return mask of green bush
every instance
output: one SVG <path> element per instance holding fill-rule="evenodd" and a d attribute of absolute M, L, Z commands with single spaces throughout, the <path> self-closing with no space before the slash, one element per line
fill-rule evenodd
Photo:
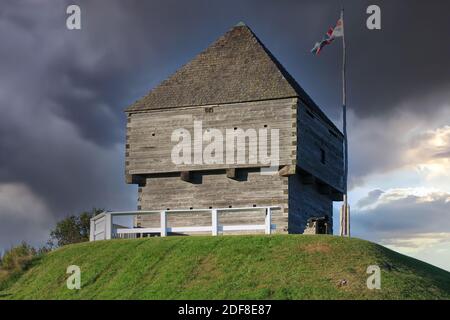
<path fill-rule="evenodd" d="M 37 251 L 32 247 L 23 241 L 20 245 L 11 248 L 4 253 L 3 257 L 0 257 L 0 290 L 4 289 L 9 283 L 14 281 L 14 279 L 18 278 L 23 272 L 27 270 L 33 260 L 37 255 Z"/>
<path fill-rule="evenodd" d="M 50 241 L 52 244 L 54 243 L 59 247 L 66 245 L 71 244 L 89 241 L 89 237 L 90 219 L 94 216 L 104 211 L 100 209 L 93 208 L 92 211 L 82 212 L 78 216 L 72 215 L 59 221 L 56 225 L 55 229 L 51 231 L 50 235 L 51 239 Z"/>
<path fill-rule="evenodd" d="M 20 245 L 13 247 L 5 252 L 1 260 L 0 269 L 7 272 L 12 272 L 21 271 L 25 269 L 30 262 L 36 255 L 36 250 L 25 242 L 22 242 Z"/>

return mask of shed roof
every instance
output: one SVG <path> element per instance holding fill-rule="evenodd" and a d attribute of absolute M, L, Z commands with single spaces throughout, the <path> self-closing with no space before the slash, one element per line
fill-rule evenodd
<path fill-rule="evenodd" d="M 241 22 L 227 32 L 189 62 L 180 68 L 172 75 L 157 86 L 146 95 L 127 108 L 125 112 L 137 112 L 150 110 L 192 106 L 234 103 L 296 97 L 300 98 L 305 103 L 323 119 L 340 133 L 335 126 L 272 54 L 256 36 L 249 27 Z"/>

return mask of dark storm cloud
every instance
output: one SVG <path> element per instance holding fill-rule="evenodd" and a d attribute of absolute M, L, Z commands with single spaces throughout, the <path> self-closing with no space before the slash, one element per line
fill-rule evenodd
<path fill-rule="evenodd" d="M 431 191 L 424 194 L 416 194 L 414 190 L 402 189 L 383 191 L 383 195 L 370 204 L 374 205 L 368 208 L 357 209 L 353 211 L 352 220 L 352 224 L 355 236 L 367 238 L 376 241 L 390 241 L 403 238 L 412 238 L 419 237 L 424 234 L 432 235 L 447 234 L 447 241 L 449 236 L 450 224 L 448 217 L 448 212 L 450 212 L 450 193 L 436 192 Z"/>
<path fill-rule="evenodd" d="M 13 183 L 9 184 L 0 184 L 0 216 L 1 220 L 0 227 L 0 255 L 3 249 L 8 248 L 20 241 L 26 241 L 33 244 L 40 243 L 44 243 L 48 238 L 48 227 L 53 223 L 51 215 L 49 210 L 43 201 L 34 195 L 26 185 L 19 183 Z M 12 236 L 13 231 L 17 236 Z M 20 202 L 18 199 L 20 196 Z"/>
<path fill-rule="evenodd" d="M 19 203 L 24 189 L 29 195 L 29 209 L 39 200 L 45 209 L 32 213 L 47 224 L 61 216 L 94 206 L 129 209 L 135 206 L 135 189 L 123 183 L 123 147 L 125 123 L 123 109 L 200 52 L 238 21 L 245 21 L 321 107 L 334 119 L 338 119 L 340 110 L 340 45 L 336 43 L 326 48 L 319 58 L 309 54 L 310 48 L 339 17 L 339 4 L 335 1 L 108 1 L 44 1 L 6 1 L 0 5 L 0 185 L 22 186 L 9 189 L 9 198 L 2 198 L 0 217 L 2 238 L 18 241 L 25 237 L 17 231 L 23 216 L 14 220 L 13 203 Z M 450 5 L 443 1 L 376 1 L 382 8 L 382 31 L 368 31 L 365 27 L 367 1 L 346 1 L 346 20 L 349 51 L 349 106 L 360 119 L 383 119 L 402 108 L 417 114 L 424 111 L 431 117 L 448 97 L 450 44 L 445 39 L 450 28 L 448 16 Z M 82 31 L 70 31 L 65 28 L 66 6 L 73 3 L 80 4 L 82 11 Z M 358 176 L 373 170 L 362 165 L 357 171 Z M 376 155 L 370 158 L 376 164 Z"/>
<path fill-rule="evenodd" d="M 450 63 L 448 59 L 450 52 L 450 43 L 443 40 L 450 29 L 450 22 L 448 15 L 450 8 L 449 1 L 436 1 L 384 1 L 378 2 L 382 9 L 382 30 L 378 32 L 374 31 L 367 31 L 351 33 L 351 52 L 348 57 L 354 68 L 349 67 L 350 79 L 353 86 L 350 101 L 357 115 L 366 116 L 392 116 L 392 111 L 397 111 L 394 107 L 406 101 L 413 101 L 420 98 L 420 102 L 406 107 L 424 114 L 435 111 L 439 106 L 439 101 L 433 101 L 433 96 L 437 93 L 450 90 Z M 443 97 L 447 102 L 450 95 L 447 95 Z"/>
<path fill-rule="evenodd" d="M 364 184 L 374 174 L 384 174 L 401 169 L 411 169 L 418 170 L 425 165 L 438 165 L 435 170 L 439 168 L 442 181 L 446 182 L 443 176 L 448 170 L 448 150 L 450 150 L 450 128 L 449 124 L 450 114 L 450 104 L 446 104 L 425 116 L 415 113 L 411 110 L 404 110 L 400 108 L 391 118 L 357 118 L 351 113 L 349 117 L 351 132 L 349 136 L 350 154 L 349 160 L 350 166 L 350 177 L 349 184 L 350 188 Z"/>
<path fill-rule="evenodd" d="M 375 203 L 380 197 L 384 192 L 384 191 L 377 189 L 369 192 L 366 197 L 360 199 L 357 203 L 357 207 L 361 207 L 360 208 L 368 206 Z"/>

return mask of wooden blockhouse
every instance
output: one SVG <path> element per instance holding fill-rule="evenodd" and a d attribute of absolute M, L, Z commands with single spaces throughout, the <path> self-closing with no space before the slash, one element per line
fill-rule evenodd
<path fill-rule="evenodd" d="M 127 108 L 126 163 L 125 170 L 127 184 L 138 184 L 138 210 L 154 210 L 280 206 L 282 210 L 275 210 L 271 218 L 279 233 L 332 233 L 332 201 L 342 201 L 343 191 L 343 135 L 247 26 L 240 24 L 231 29 L 211 45 L 142 98 Z M 174 143 L 171 139 L 172 133 L 179 128 L 193 129 L 194 121 L 202 121 L 203 129 L 213 128 L 225 131 L 230 128 L 279 129 L 279 173 L 271 175 L 262 175 L 258 164 L 173 164 L 171 154 Z M 210 215 L 168 214 L 168 223 L 174 226 L 210 224 Z M 241 212 L 224 213 L 219 219 L 230 224 L 264 221 L 261 212 Z M 159 225 L 159 217 L 139 215 L 135 218 L 136 227 L 148 227 L 154 224 Z"/>

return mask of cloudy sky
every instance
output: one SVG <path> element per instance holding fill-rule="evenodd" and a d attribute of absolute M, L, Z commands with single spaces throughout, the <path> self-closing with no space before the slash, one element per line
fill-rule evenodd
<path fill-rule="evenodd" d="M 124 184 L 125 108 L 184 64 L 239 21 L 245 21 L 300 84 L 333 120 L 340 126 L 340 42 L 333 43 L 317 58 L 308 53 L 312 46 L 339 17 L 338 1 L 206 1 L 101 1 L 4 0 L 0 7 L 0 251 L 24 239 L 35 245 L 43 244 L 56 221 L 62 217 L 95 207 L 118 210 L 134 209 L 136 205 L 136 187 Z M 346 1 L 346 34 L 348 49 L 348 88 L 351 204 L 353 235 L 377 242 L 450 270 L 450 64 L 449 20 L 450 5 L 448 1 L 354 1 Z M 80 5 L 82 12 L 82 30 L 72 31 L 66 29 L 66 7 L 74 3 Z M 366 7 L 374 3 L 381 7 L 382 30 L 366 29 Z"/>

